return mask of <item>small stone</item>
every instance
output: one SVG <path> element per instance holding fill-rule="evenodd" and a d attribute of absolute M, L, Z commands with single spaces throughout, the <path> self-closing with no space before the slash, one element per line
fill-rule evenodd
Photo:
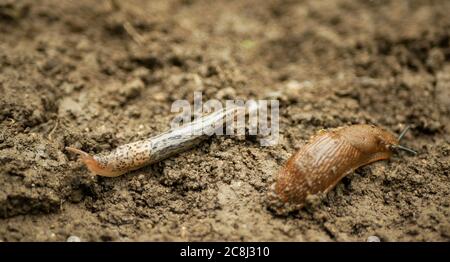
<path fill-rule="evenodd" d="M 154 93 L 153 96 L 154 100 L 159 101 L 164 101 L 167 97 L 167 95 L 163 92 L 156 92 L 158 93 Z"/>
<path fill-rule="evenodd" d="M 367 238 L 367 242 L 381 242 L 380 238 L 376 236 L 370 236 Z"/>
<path fill-rule="evenodd" d="M 66 241 L 67 242 L 81 242 L 81 239 L 77 236 L 69 236 Z"/>
<path fill-rule="evenodd" d="M 291 80 L 286 84 L 286 88 L 293 90 L 294 89 L 301 89 L 302 86 L 300 82 L 296 80 Z"/>

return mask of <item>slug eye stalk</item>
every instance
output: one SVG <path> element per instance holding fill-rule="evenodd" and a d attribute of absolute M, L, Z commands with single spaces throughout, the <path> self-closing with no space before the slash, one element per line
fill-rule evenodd
<path fill-rule="evenodd" d="M 399 142 L 405 135 L 410 128 L 410 127 L 408 124 L 401 132 L 398 137 Z"/>
<path fill-rule="evenodd" d="M 400 145 L 391 145 L 391 148 L 394 149 L 399 149 L 408 152 L 412 154 L 417 155 L 417 152 L 407 147 Z M 408 124 L 401 132 L 398 137 L 398 141 L 400 141 L 405 135 L 410 128 L 410 127 Z"/>
<path fill-rule="evenodd" d="M 417 155 L 417 152 L 407 147 L 400 145 L 392 145 L 391 148 L 396 149 L 398 149 L 406 151 L 412 154 Z"/>

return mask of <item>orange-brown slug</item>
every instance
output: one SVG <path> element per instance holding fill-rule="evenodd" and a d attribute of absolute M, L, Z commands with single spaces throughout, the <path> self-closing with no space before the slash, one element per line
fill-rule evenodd
<path fill-rule="evenodd" d="M 303 147 L 292 156 L 278 174 L 275 184 L 275 192 L 279 199 L 286 203 L 291 203 L 301 207 L 303 206 L 308 196 L 322 193 L 326 193 L 333 189 L 342 178 L 360 167 L 379 160 L 384 160 L 390 158 L 395 148 L 402 149 L 414 153 L 411 149 L 399 145 L 399 141 L 404 135 L 408 128 L 405 128 L 398 137 L 380 128 L 370 125 L 361 124 L 337 128 L 329 131 L 322 131 L 311 139 L 309 143 Z"/>

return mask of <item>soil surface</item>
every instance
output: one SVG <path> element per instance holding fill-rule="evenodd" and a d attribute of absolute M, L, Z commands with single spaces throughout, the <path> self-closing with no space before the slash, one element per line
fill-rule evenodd
<path fill-rule="evenodd" d="M 209 1 L 205 0 L 115 1 L 26 1 L 0 0 L 0 241 L 64 241 L 70 236 L 78 236 L 84 241 L 363 241 L 374 234 L 384 241 L 450 241 L 450 35 L 450 1 L 348 1 Z M 275 147 L 263 147 L 252 137 L 214 136 L 191 150 L 156 164 L 116 178 L 94 177 L 64 146 L 73 146 L 91 153 L 107 152 L 117 146 L 157 134 L 168 129 L 174 114 L 170 112 L 172 102 L 178 99 L 192 100 L 194 91 L 203 91 L 203 99 L 280 99 L 280 140 Z M 267 208 L 266 197 L 277 173 L 286 160 L 320 129 L 336 127 L 355 123 L 372 123 L 398 134 L 408 123 L 412 128 L 402 143 L 418 151 L 416 156 L 401 152 L 387 161 L 381 161 L 359 169 L 345 178 L 329 194 L 309 203 L 304 209 L 284 216 L 276 215 Z"/>

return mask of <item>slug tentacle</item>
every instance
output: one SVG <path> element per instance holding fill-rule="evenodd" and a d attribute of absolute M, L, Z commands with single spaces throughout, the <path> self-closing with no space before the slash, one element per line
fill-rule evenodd
<path fill-rule="evenodd" d="M 66 150 L 71 152 L 74 153 L 78 154 L 82 160 L 85 159 L 91 158 L 93 157 L 86 152 L 82 151 L 82 150 L 71 147 L 65 147 Z"/>

